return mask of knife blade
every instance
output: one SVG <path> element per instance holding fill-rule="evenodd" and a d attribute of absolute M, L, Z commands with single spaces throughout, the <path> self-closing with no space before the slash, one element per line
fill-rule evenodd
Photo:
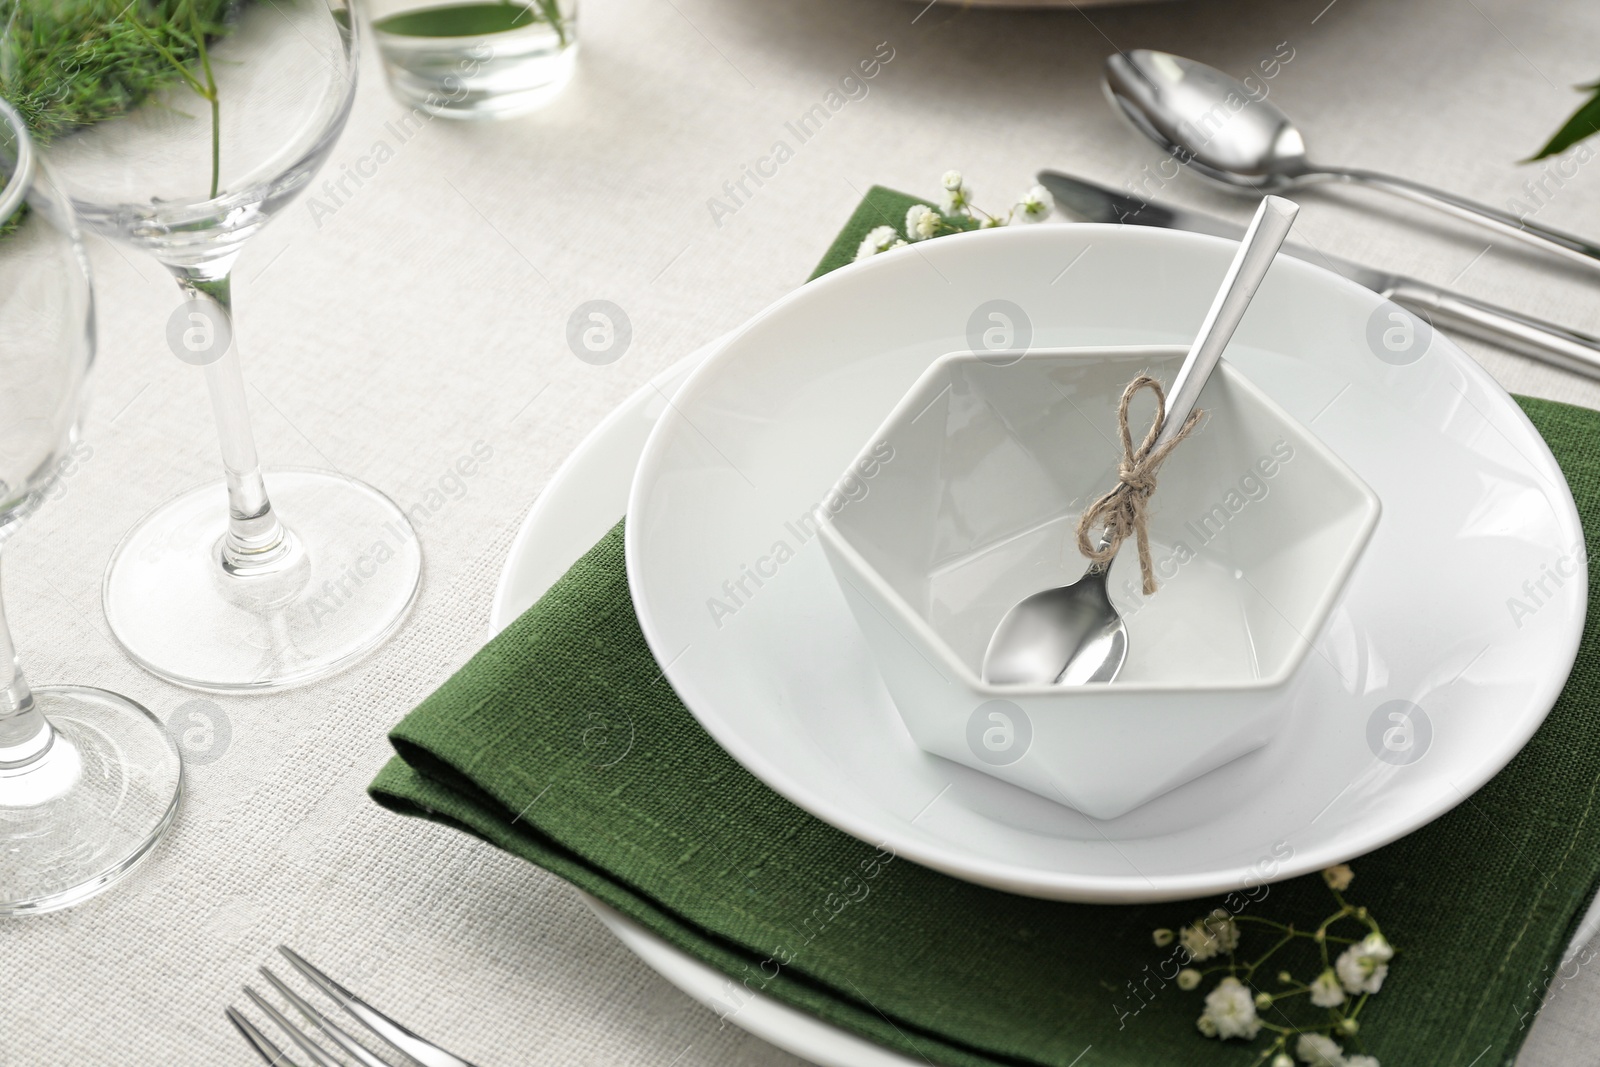
<path fill-rule="evenodd" d="M 1309 262 L 1340 275 L 1435 322 L 1573 372 L 1600 379 L 1600 340 L 1590 335 L 1468 297 L 1406 275 L 1378 270 L 1298 244 L 1286 243 L 1281 253 Z M 1057 171 L 1045 170 L 1036 175 L 1065 214 L 1084 222 L 1137 225 L 1184 230 L 1237 240 L 1243 236 L 1246 226 L 1191 209 L 1157 203 Z"/>

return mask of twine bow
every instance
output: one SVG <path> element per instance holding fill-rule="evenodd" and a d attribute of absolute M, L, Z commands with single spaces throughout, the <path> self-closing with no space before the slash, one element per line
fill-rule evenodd
<path fill-rule="evenodd" d="M 1176 434 L 1158 449 L 1155 444 L 1165 420 L 1165 393 L 1158 379 L 1143 374 L 1131 381 L 1122 394 L 1118 410 L 1118 424 L 1124 453 L 1118 468 L 1119 485 L 1090 504 L 1081 517 L 1077 527 L 1078 550 L 1100 569 L 1109 566 L 1123 541 L 1131 534 L 1136 540 L 1145 596 L 1153 595 L 1157 589 L 1148 541 L 1146 506 L 1157 485 L 1157 472 L 1169 453 L 1189 435 L 1204 413 L 1197 409 L 1192 411 Z M 1145 387 L 1154 390 L 1157 408 L 1149 430 L 1137 449 L 1132 443 L 1127 411 L 1132 397 Z M 1105 534 L 1098 544 L 1092 543 L 1089 534 L 1098 526 Z"/>

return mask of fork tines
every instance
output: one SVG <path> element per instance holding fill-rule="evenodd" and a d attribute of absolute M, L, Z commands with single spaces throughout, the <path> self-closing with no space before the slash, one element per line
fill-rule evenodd
<path fill-rule="evenodd" d="M 279 952 L 307 981 L 408 1064 L 418 1067 L 474 1067 L 470 1063 L 427 1041 L 370 1006 L 286 946 L 279 945 Z M 388 1063 L 265 967 L 259 972 L 279 996 L 341 1054 L 364 1067 L 391 1067 Z M 283 1032 L 305 1058 L 306 1067 L 342 1067 L 345 1061 L 296 1025 L 282 1011 L 247 985 L 243 991 L 254 1007 Z M 239 1010 L 229 1006 L 224 1013 L 249 1045 L 272 1067 L 302 1067 Z"/>

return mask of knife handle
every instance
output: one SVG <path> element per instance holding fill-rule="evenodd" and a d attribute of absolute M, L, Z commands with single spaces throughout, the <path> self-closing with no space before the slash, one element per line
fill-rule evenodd
<path fill-rule="evenodd" d="M 1426 314 L 1434 323 L 1587 377 L 1600 379 L 1600 338 L 1463 296 L 1415 280 L 1402 280 L 1387 295 L 1398 304 Z"/>

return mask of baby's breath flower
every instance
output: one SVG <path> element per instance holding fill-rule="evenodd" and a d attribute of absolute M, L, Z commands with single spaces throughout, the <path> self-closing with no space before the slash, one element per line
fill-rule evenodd
<path fill-rule="evenodd" d="M 1052 195 L 1042 185 L 1035 185 L 1020 198 L 1016 205 L 1016 214 L 1022 221 L 1030 223 L 1042 221 L 1049 216 L 1055 206 Z"/>
<path fill-rule="evenodd" d="M 1339 864 L 1328 868 L 1322 872 L 1323 878 L 1330 888 L 1338 892 L 1343 892 L 1353 882 L 1354 874 L 1349 864 Z"/>
<path fill-rule="evenodd" d="M 998 218 L 987 215 L 980 219 L 978 224 L 980 229 L 998 228 L 1007 224 L 1010 218 Z"/>
<path fill-rule="evenodd" d="M 1270 993 L 1264 992 L 1257 992 L 1254 998 L 1254 1002 L 1258 1011 L 1264 1011 L 1270 1008 L 1275 1000 Z"/>
<path fill-rule="evenodd" d="M 955 170 L 949 170 L 942 176 L 942 206 L 946 214 L 958 214 L 970 210 L 972 189 L 966 185 L 960 172 Z"/>
<path fill-rule="evenodd" d="M 1317 1007 L 1330 1008 L 1335 1007 L 1344 1002 L 1346 998 L 1339 978 L 1332 969 L 1326 969 L 1309 986 L 1310 1001 Z"/>
<path fill-rule="evenodd" d="M 1347 1058 L 1345 1061 L 1345 1067 L 1380 1067 L 1379 1060 L 1375 1057 L 1368 1055 L 1356 1055 Z"/>
<path fill-rule="evenodd" d="M 1171 929 L 1165 928 L 1158 928 L 1152 932 L 1152 940 L 1157 947 L 1165 947 L 1173 942 L 1175 938 L 1175 934 Z"/>
<path fill-rule="evenodd" d="M 914 242 L 931 238 L 937 235 L 943 221 L 940 215 L 929 206 L 924 204 L 918 204 L 909 209 L 906 218 L 905 228 L 907 236 Z"/>
<path fill-rule="evenodd" d="M 1295 1052 L 1299 1059 L 1312 1067 L 1347 1067 L 1341 1048 L 1333 1039 L 1321 1034 L 1301 1034 L 1297 1042 Z"/>
<path fill-rule="evenodd" d="M 1202 977 L 1199 971 L 1192 968 L 1184 968 L 1178 973 L 1176 981 L 1179 988 L 1186 991 L 1196 989 L 1200 983 Z"/>
<path fill-rule="evenodd" d="M 1277 976 L 1277 980 L 1282 984 L 1292 984 L 1294 980 L 1291 974 L 1286 970 L 1281 970 Z"/>
<path fill-rule="evenodd" d="M 1358 1020 L 1352 1017 L 1347 1017 L 1339 1020 L 1335 1027 L 1336 1031 L 1343 1036 L 1353 1036 L 1359 1032 L 1360 1026 Z"/>
<path fill-rule="evenodd" d="M 1203 961 L 1225 953 L 1231 953 L 1239 944 L 1239 932 L 1237 926 L 1226 911 L 1219 908 L 1203 919 L 1197 920 L 1183 929 L 1179 936 L 1183 946 L 1193 959 Z"/>
<path fill-rule="evenodd" d="M 1222 979 L 1218 986 L 1206 996 L 1206 1009 L 1196 1024 L 1203 1034 L 1221 1039 L 1235 1038 L 1252 1039 L 1258 1034 L 1261 1026 L 1250 990 L 1236 978 L 1230 976 Z"/>
<path fill-rule="evenodd" d="M 1294 1062 L 1291 1056 L 1286 1052 L 1280 1052 L 1272 1058 L 1270 1067 L 1294 1067 Z"/>
<path fill-rule="evenodd" d="M 1379 992 L 1388 970 L 1388 961 L 1393 957 L 1393 949 L 1381 934 L 1371 933 L 1358 944 L 1349 947 L 1339 956 L 1335 963 L 1337 974 L 1345 989 L 1351 994 L 1364 993 L 1371 994 Z"/>
<path fill-rule="evenodd" d="M 859 261 L 892 247 L 900 240 L 897 232 L 891 226 L 883 225 L 872 229 L 862 241 L 858 248 L 855 259 Z"/>

